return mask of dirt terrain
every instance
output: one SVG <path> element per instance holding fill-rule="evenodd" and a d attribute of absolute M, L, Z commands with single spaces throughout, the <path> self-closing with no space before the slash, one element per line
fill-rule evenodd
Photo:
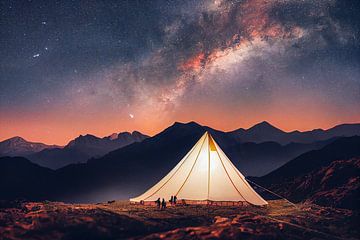
<path fill-rule="evenodd" d="M 115 239 L 178 239 L 182 238 L 193 239 L 293 239 L 359 239 L 359 218 L 358 213 L 350 210 L 328 208 L 310 204 L 298 204 L 294 206 L 282 200 L 269 201 L 269 206 L 265 207 L 248 206 L 244 207 L 194 206 L 196 205 L 169 207 L 165 210 L 159 210 L 151 206 L 131 205 L 125 201 L 118 201 L 109 203 L 93 204 L 67 204 L 59 202 L 7 202 L 1 204 L 0 213 L 0 239 Z"/>

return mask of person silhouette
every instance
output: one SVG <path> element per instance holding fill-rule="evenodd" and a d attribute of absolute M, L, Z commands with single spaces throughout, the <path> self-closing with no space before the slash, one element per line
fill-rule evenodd
<path fill-rule="evenodd" d="M 157 205 L 158 209 L 160 209 L 160 202 L 161 204 L 160 196 L 155 202 Z"/>
<path fill-rule="evenodd" d="M 162 200 L 162 204 L 161 209 L 165 209 L 166 207 L 166 202 L 164 198 Z"/>
<path fill-rule="evenodd" d="M 175 196 L 174 195 L 173 200 L 174 205 L 176 205 L 177 197 Z"/>
<path fill-rule="evenodd" d="M 169 201 L 171 206 L 172 204 L 173 206 L 173 196 L 172 195 Z"/>

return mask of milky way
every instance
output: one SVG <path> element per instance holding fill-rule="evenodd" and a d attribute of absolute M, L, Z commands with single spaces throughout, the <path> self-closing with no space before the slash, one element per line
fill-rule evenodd
<path fill-rule="evenodd" d="M 101 136 L 124 130 L 139 130 L 149 134 L 154 134 L 175 121 L 195 121 L 225 130 L 251 126 L 260 121 L 267 120 L 285 130 L 299 129 L 304 130 L 320 127 L 327 128 L 339 123 L 360 121 L 360 34 L 359 3 L 355 1 L 330 0 L 326 1 L 294 0 L 250 0 L 227 1 L 23 1 L 19 2 L 1 1 L 1 24 L 0 135 L 1 139 L 18 135 L 45 142 L 63 144 L 71 138 L 82 133 L 93 133 Z"/>

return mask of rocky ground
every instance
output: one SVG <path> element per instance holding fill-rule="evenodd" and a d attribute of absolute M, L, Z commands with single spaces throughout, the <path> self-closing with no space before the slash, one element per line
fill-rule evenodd
<path fill-rule="evenodd" d="M 326 208 L 311 204 L 298 204 L 294 206 L 282 200 L 270 201 L 269 206 L 265 207 L 246 206 L 248 207 L 184 206 L 170 207 L 162 211 L 150 206 L 131 205 L 127 202 L 120 201 L 103 204 L 68 204 L 57 202 L 9 202 L 1 203 L 0 210 L 0 239 L 122 239 L 126 238 L 137 239 L 236 239 L 351 239 L 359 239 L 359 213 L 349 210 Z"/>
<path fill-rule="evenodd" d="M 295 202 L 307 201 L 307 202 L 329 207 L 350 209 L 358 211 L 360 210 L 359 201 L 360 203 L 360 156 L 343 160 L 335 160 L 324 166 L 318 167 L 308 173 L 297 176 L 295 174 L 285 179 L 279 179 L 276 181 L 272 181 L 268 179 L 263 179 L 261 183 L 273 191 Z M 283 170 L 279 176 L 284 175 L 285 169 Z"/>

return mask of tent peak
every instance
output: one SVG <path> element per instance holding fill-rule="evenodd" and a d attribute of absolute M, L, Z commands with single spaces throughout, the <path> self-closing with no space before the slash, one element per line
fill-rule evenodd
<path fill-rule="evenodd" d="M 207 129 L 204 134 L 212 136 L 211 135 L 211 134 Z"/>

